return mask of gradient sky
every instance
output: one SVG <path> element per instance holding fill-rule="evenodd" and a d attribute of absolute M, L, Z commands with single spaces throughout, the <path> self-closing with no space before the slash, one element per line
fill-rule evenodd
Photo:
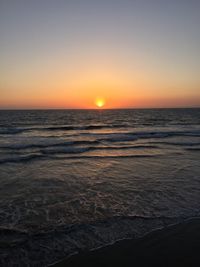
<path fill-rule="evenodd" d="M 105 99 L 107 108 L 154 107 L 179 107 L 200 106 L 200 0 L 195 0 L 100 0 L 0 0 L 0 108 L 95 108 L 94 102 L 97 97 Z"/>

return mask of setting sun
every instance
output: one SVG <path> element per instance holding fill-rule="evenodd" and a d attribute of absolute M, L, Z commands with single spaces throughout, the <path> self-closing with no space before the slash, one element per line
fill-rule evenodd
<path fill-rule="evenodd" d="M 95 101 L 95 103 L 98 108 L 102 108 L 105 104 L 105 100 L 102 98 L 97 98 Z"/>

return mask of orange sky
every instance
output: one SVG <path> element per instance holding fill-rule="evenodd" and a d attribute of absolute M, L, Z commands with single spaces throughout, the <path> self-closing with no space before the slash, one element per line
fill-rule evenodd
<path fill-rule="evenodd" d="M 200 105 L 200 55 L 199 50 L 200 44 L 198 3 L 179 5 L 174 1 L 167 1 L 161 5 L 148 5 L 149 1 L 142 3 L 136 3 L 126 0 L 114 4 L 109 1 L 88 1 L 69 2 L 68 1 L 47 1 L 22 4 L 13 1 L 2 4 L 0 11 L 0 33 L 2 40 L 0 51 L 0 108 L 96 108 L 95 98 L 103 98 L 105 102 L 104 108 L 134 108 L 157 107 L 195 107 Z"/>

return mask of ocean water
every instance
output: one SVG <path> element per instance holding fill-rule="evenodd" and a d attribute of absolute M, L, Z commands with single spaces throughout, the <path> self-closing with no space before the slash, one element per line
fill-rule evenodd
<path fill-rule="evenodd" d="M 71 254 L 76 253 L 83 249 L 94 249 L 125 238 L 137 238 L 155 229 L 179 222 L 191 217 L 200 216 L 200 109 L 147 109 L 145 110 L 46 110 L 24 111 L 0 111 L 0 266 L 48 266 Z"/>

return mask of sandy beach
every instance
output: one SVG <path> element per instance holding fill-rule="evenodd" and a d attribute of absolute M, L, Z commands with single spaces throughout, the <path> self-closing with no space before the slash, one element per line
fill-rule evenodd
<path fill-rule="evenodd" d="M 176 225 L 171 226 L 164 229 L 154 231 L 137 240 L 123 240 L 109 246 L 93 251 L 82 252 L 54 265 L 54 267 L 61 267 L 98 266 L 110 266 L 139 266 L 137 267 L 146 266 L 182 266 L 199 266 L 200 262 L 200 218 L 195 218 Z"/>

